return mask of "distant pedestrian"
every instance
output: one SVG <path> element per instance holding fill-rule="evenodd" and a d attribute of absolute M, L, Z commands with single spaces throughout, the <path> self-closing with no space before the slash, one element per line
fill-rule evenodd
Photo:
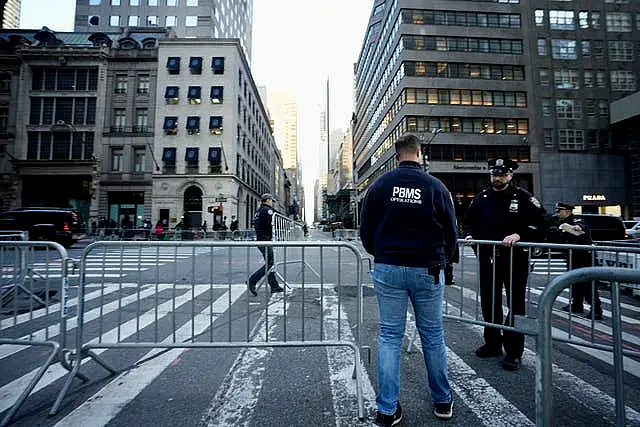
<path fill-rule="evenodd" d="M 230 229 L 231 231 L 235 231 L 238 230 L 239 226 L 239 222 L 236 218 L 236 216 L 232 216 L 231 218 Z"/>
<path fill-rule="evenodd" d="M 447 420 L 452 417 L 453 398 L 449 384 L 442 310 L 444 287 L 443 269 L 448 258 L 452 255 L 457 244 L 457 229 L 455 213 L 451 195 L 442 182 L 423 171 L 421 164 L 421 143 L 415 135 L 406 134 L 395 142 L 397 168 L 383 175 L 374 182 L 368 191 L 362 208 L 360 235 L 365 250 L 374 256 L 373 280 L 379 310 L 378 359 L 378 383 L 376 425 L 393 426 L 400 422 L 403 415 L 399 400 L 401 347 L 405 329 L 407 305 L 409 299 L 414 309 L 417 330 L 421 339 L 434 415 L 439 419 Z"/>
<path fill-rule="evenodd" d="M 266 193 L 261 196 L 261 205 L 254 215 L 254 226 L 256 233 L 256 241 L 272 241 L 273 230 L 272 223 L 274 198 L 271 194 Z M 253 296 L 257 296 L 256 286 L 259 280 L 266 274 L 272 293 L 283 292 L 284 290 L 278 283 L 275 272 L 270 271 L 274 264 L 274 254 L 272 246 L 259 246 L 258 248 L 265 260 L 265 265 L 254 272 L 249 278 L 247 282 L 248 290 Z"/>

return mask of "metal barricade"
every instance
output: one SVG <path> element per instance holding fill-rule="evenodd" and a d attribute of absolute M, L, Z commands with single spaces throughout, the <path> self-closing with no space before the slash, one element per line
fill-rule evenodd
<path fill-rule="evenodd" d="M 349 241 L 358 240 L 359 236 L 359 230 L 355 229 L 335 229 L 332 233 L 334 241 L 335 240 L 347 240 Z"/>
<path fill-rule="evenodd" d="M 66 344 L 67 319 L 72 316 L 69 296 L 70 288 L 68 274 L 70 260 L 64 247 L 54 242 L 0 241 L 0 360 L 24 352 L 25 356 L 33 351 L 32 347 L 48 347 L 50 352 L 36 370 L 32 371 L 33 375 L 6 414 L 0 425 L 4 426 L 11 420 L 42 377 L 47 369 L 60 356 L 60 351 Z M 59 318 L 57 325 L 40 328 L 32 325 L 40 325 L 33 319 L 50 317 L 55 316 Z"/>
<path fill-rule="evenodd" d="M 273 233 L 275 241 L 282 241 L 301 240 L 304 238 L 303 223 L 291 219 L 278 213 L 274 213 L 272 220 Z"/>
<path fill-rule="evenodd" d="M 112 374 L 154 358 L 158 349 L 191 348 L 210 348 L 339 347 L 351 349 L 354 355 L 354 375 L 359 417 L 364 419 L 363 379 L 359 353 L 361 320 L 355 325 L 353 334 L 346 318 L 345 295 L 355 295 L 345 287 L 356 287 L 356 307 L 358 319 L 362 320 L 361 255 L 356 245 L 344 242 L 249 242 L 204 240 L 185 242 L 97 242 L 86 247 L 80 258 L 81 285 L 79 291 L 78 325 L 71 363 L 73 367 L 50 413 L 55 414 L 84 362 L 90 358 Z M 108 259 L 119 265 L 124 255 L 142 258 L 142 254 L 174 258 L 174 263 L 147 273 L 141 268 L 129 276 L 127 283 L 115 281 L 106 277 L 90 278 L 86 276 L 89 260 L 104 264 Z M 258 297 L 251 297 L 247 291 L 246 279 L 255 268 L 265 264 L 257 248 L 276 248 L 281 262 L 272 268 L 286 288 L 284 293 L 269 294 L 262 285 L 264 278 L 258 282 Z M 130 365 L 121 349 L 157 349 Z M 106 350 L 118 351 L 118 357 L 104 358 L 99 355 Z M 346 269 L 341 267 L 350 263 L 355 267 Z M 94 296 L 90 300 L 88 288 Z"/>
<path fill-rule="evenodd" d="M 562 291 L 574 284 L 600 280 L 605 280 L 611 282 L 612 308 L 612 335 L 613 341 L 611 345 L 603 344 L 590 346 L 598 349 L 613 352 L 613 360 L 615 391 L 615 403 L 616 425 L 625 425 L 625 410 L 623 380 L 623 356 L 640 357 L 640 352 L 623 349 L 623 335 L 621 323 L 620 282 L 629 283 L 640 283 L 640 270 L 634 270 L 609 267 L 590 267 L 572 271 L 554 279 L 545 289 L 539 301 L 538 315 L 535 392 L 536 396 L 536 426 L 543 427 L 555 425 L 553 419 L 552 362 L 551 358 L 552 346 L 552 318 L 553 304 Z M 585 344 L 572 341 L 572 344 L 581 345 Z"/>
<path fill-rule="evenodd" d="M 232 232 L 232 240 L 239 240 L 248 241 L 246 240 L 252 241 L 256 240 L 256 233 L 254 229 L 242 229 L 240 230 L 236 230 Z"/>

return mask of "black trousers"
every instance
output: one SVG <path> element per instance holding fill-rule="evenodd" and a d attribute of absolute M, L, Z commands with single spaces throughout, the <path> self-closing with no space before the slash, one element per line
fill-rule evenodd
<path fill-rule="evenodd" d="M 249 283 L 253 285 L 257 283 L 274 264 L 274 254 L 272 246 L 268 246 L 264 247 L 261 246 L 257 248 L 262 254 L 265 260 L 265 265 L 261 267 L 253 273 L 249 278 Z M 279 287 L 279 285 L 274 272 L 267 273 L 267 280 L 271 288 L 274 289 Z"/>
<path fill-rule="evenodd" d="M 513 315 L 525 315 L 525 294 L 529 271 L 529 261 L 528 252 L 520 248 L 513 248 L 513 261 L 511 265 L 511 248 L 505 247 L 497 247 L 494 252 L 491 246 L 484 245 L 478 248 L 478 254 L 480 269 L 480 295 L 482 311 L 484 320 L 489 323 L 510 326 L 514 326 Z M 524 351 L 524 334 L 493 327 L 485 326 L 484 331 L 485 343 L 490 346 L 503 347 L 508 357 L 521 358 Z M 502 308 L 502 288 L 505 289 L 509 310 L 505 319 Z"/>
<path fill-rule="evenodd" d="M 571 306 L 578 311 L 582 310 L 584 301 L 591 305 L 595 313 L 601 313 L 601 303 L 596 282 L 587 281 L 574 284 L 571 287 L 572 301 Z M 581 253 L 581 251 L 573 251 L 573 252 L 570 258 L 570 265 L 567 266 L 572 270 L 592 266 L 591 257 L 591 253 Z M 592 304 L 592 282 L 593 284 L 593 294 L 594 296 Z"/>

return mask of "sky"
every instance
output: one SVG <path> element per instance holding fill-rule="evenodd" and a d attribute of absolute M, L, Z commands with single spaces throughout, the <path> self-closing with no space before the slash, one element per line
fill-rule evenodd
<path fill-rule="evenodd" d="M 358 59 L 373 1 L 369 0 L 253 0 L 254 10 L 253 20 L 252 73 L 257 86 L 265 86 L 269 89 L 286 92 L 294 96 L 298 103 L 299 118 L 298 127 L 298 151 L 302 166 L 303 184 L 305 188 L 307 222 L 313 221 L 313 187 L 321 161 L 326 164 L 327 159 L 321 159 L 318 155 L 320 140 L 320 112 L 326 109 L 326 85 L 329 78 L 330 94 L 330 129 L 347 129 L 352 112 L 353 65 Z M 75 0 L 22 0 L 21 19 L 21 28 L 32 29 L 46 26 L 55 31 L 73 31 Z"/>

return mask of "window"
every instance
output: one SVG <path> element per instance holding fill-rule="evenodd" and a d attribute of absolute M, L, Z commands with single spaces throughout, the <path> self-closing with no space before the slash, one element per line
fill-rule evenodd
<path fill-rule="evenodd" d="M 202 72 L 202 64 L 203 58 L 201 57 L 190 57 L 189 66 L 189 68 L 192 74 L 201 74 Z"/>
<path fill-rule="evenodd" d="M 587 57 L 591 56 L 591 41 L 586 40 L 582 40 L 584 41 L 581 41 L 581 52 L 583 57 Z"/>
<path fill-rule="evenodd" d="M 631 15 L 628 13 L 614 12 L 610 12 L 606 14 L 606 26 L 608 32 L 632 32 L 632 26 Z"/>
<path fill-rule="evenodd" d="M 223 87 L 221 86 L 212 86 L 211 88 L 210 95 L 211 103 L 214 104 L 219 104 L 223 103 Z"/>
<path fill-rule="evenodd" d="M 11 83 L 11 75 L 7 73 L 0 73 L 0 94 L 8 94 L 10 93 Z"/>
<path fill-rule="evenodd" d="M 578 119 L 582 117 L 582 110 L 580 102 L 576 100 L 572 99 L 556 99 L 556 114 L 558 118 L 565 119 Z"/>
<path fill-rule="evenodd" d="M 538 73 L 539 75 L 539 82 L 541 86 L 548 86 L 550 82 L 550 73 L 548 69 L 539 69 Z"/>
<path fill-rule="evenodd" d="M 596 86 L 600 88 L 606 88 L 606 73 L 603 71 L 597 71 L 596 74 Z"/>
<path fill-rule="evenodd" d="M 188 136 L 189 135 L 198 135 L 200 132 L 200 117 L 196 116 L 188 116 L 187 119 L 186 128 Z"/>
<path fill-rule="evenodd" d="M 148 16 L 147 19 L 147 25 L 152 26 L 157 26 L 158 24 L 158 17 L 156 16 Z"/>
<path fill-rule="evenodd" d="M 589 70 L 585 70 L 584 73 L 584 87 L 588 88 L 592 88 L 595 87 L 593 71 Z"/>
<path fill-rule="evenodd" d="M 166 135 L 176 135 L 177 133 L 178 118 L 174 116 L 168 116 L 164 118 L 163 130 L 164 129 Z"/>
<path fill-rule="evenodd" d="M 129 6 L 140 6 L 140 0 L 130 0 L 129 4 L 131 5 Z"/>
<path fill-rule="evenodd" d="M 589 27 L 589 12 L 587 11 L 580 11 L 578 15 L 579 19 L 579 28 L 584 29 L 588 29 Z"/>
<path fill-rule="evenodd" d="M 120 6 L 121 4 L 121 0 L 111 0 L 111 5 L 114 6 Z"/>
<path fill-rule="evenodd" d="M 179 101 L 179 87 L 177 86 L 167 86 L 165 90 L 165 99 L 167 104 L 177 104 Z"/>
<path fill-rule="evenodd" d="M 137 94 L 140 95 L 148 95 L 150 92 L 150 76 L 147 74 L 142 74 L 138 76 L 137 89 Z"/>
<path fill-rule="evenodd" d="M 538 38 L 540 39 L 537 39 L 537 49 L 538 55 L 543 56 L 544 56 L 548 55 L 546 39 L 542 38 Z"/>
<path fill-rule="evenodd" d="M 170 75 L 171 74 L 179 74 L 180 70 L 180 57 L 168 57 L 167 64 L 167 69 Z"/>
<path fill-rule="evenodd" d="M 134 150 L 134 172 L 144 172 L 145 170 L 145 156 L 146 152 L 144 147 L 135 147 Z"/>
<path fill-rule="evenodd" d="M 100 23 L 100 18 L 101 17 L 93 15 L 95 16 L 90 16 L 88 19 L 88 24 L 91 26 L 98 26 Z"/>
<path fill-rule="evenodd" d="M 544 131 L 543 136 L 544 144 L 545 148 L 553 148 L 554 146 L 554 130 L 550 128 L 545 128 Z"/>
<path fill-rule="evenodd" d="M 609 52 L 609 59 L 612 61 L 634 61 L 634 47 L 632 41 L 608 41 Z"/>
<path fill-rule="evenodd" d="M 218 135 L 223 133 L 223 118 L 220 116 L 211 116 L 210 118 L 209 125 L 209 129 L 211 134 L 215 134 Z"/>
<path fill-rule="evenodd" d="M 198 5 L 198 0 L 186 0 L 186 3 L 187 7 L 197 7 Z"/>
<path fill-rule="evenodd" d="M 550 28 L 553 30 L 575 30 L 574 19 L 574 12 L 565 10 L 549 10 L 549 16 Z"/>
<path fill-rule="evenodd" d="M 552 57 L 555 59 L 577 59 L 576 44 L 576 40 L 556 39 L 552 39 Z"/>
<path fill-rule="evenodd" d="M 185 153 L 185 161 L 189 164 L 195 164 L 197 165 L 199 158 L 199 148 L 197 147 L 187 147 Z"/>
<path fill-rule="evenodd" d="M 557 89 L 578 89 L 580 88 L 578 76 L 578 70 L 574 69 L 563 69 L 559 70 L 554 70 L 554 84 Z"/>
<path fill-rule="evenodd" d="M 224 74 L 224 57 L 213 57 L 212 60 L 211 67 L 213 71 L 214 74 Z"/>
<path fill-rule="evenodd" d="M 209 173 L 221 173 L 221 147 L 209 147 L 208 153 L 209 169 Z M 239 161 L 238 164 L 239 166 Z"/>
<path fill-rule="evenodd" d="M 542 101 L 542 110 L 543 116 L 550 116 L 553 114 L 553 110 L 552 101 L 550 98 L 543 98 Z"/>
<path fill-rule="evenodd" d="M 148 108 L 136 108 L 136 123 L 133 129 L 135 133 L 144 133 L 148 131 Z"/>
<path fill-rule="evenodd" d="M 126 109 L 122 108 L 116 108 L 118 109 L 114 109 L 114 127 L 113 131 L 116 132 L 124 132 L 126 124 Z"/>
<path fill-rule="evenodd" d="M 539 27 L 543 27 L 544 25 L 544 13 L 545 13 L 543 9 L 536 9 L 534 13 L 534 19 L 535 25 Z"/>
<path fill-rule="evenodd" d="M 611 83 L 611 90 L 632 91 L 636 91 L 636 84 L 634 75 L 632 71 L 620 70 L 615 71 L 611 71 L 610 77 Z"/>
<path fill-rule="evenodd" d="M 124 151 L 122 147 L 112 147 L 111 150 L 111 172 L 123 172 L 123 159 Z"/>
<path fill-rule="evenodd" d="M 89 0 L 89 5 L 92 6 L 96 6 L 101 4 L 101 1 L 99 0 Z"/>
<path fill-rule="evenodd" d="M 148 0 L 148 6 L 155 7 L 159 6 L 158 5 L 158 0 Z"/>
<path fill-rule="evenodd" d="M 559 129 L 559 150 L 584 150 L 583 132 L 582 130 L 566 129 Z"/>
<path fill-rule="evenodd" d="M 120 24 L 120 16 L 110 16 L 109 21 L 109 25 L 114 27 L 118 27 Z"/>
<path fill-rule="evenodd" d="M 196 27 L 198 24 L 198 17 L 196 16 L 186 16 L 185 23 L 186 26 L 189 27 Z"/>
<path fill-rule="evenodd" d="M 177 24 L 177 17 L 175 16 L 166 16 L 165 22 L 165 26 L 168 27 L 175 27 Z"/>
<path fill-rule="evenodd" d="M 8 107 L 0 107 L 0 134 L 6 134 L 8 131 Z"/>
<path fill-rule="evenodd" d="M 138 26 L 139 24 L 139 16 L 129 16 L 128 23 L 129 26 Z"/>
<path fill-rule="evenodd" d="M 596 29 L 600 29 L 600 12 L 591 12 L 591 28 Z"/>
<path fill-rule="evenodd" d="M 598 101 L 598 105 L 599 115 L 602 117 L 608 117 L 609 113 L 609 102 L 606 100 L 600 100 Z"/>
<path fill-rule="evenodd" d="M 177 7 L 178 5 L 178 0 L 167 0 L 167 6 L 170 7 Z"/>
<path fill-rule="evenodd" d="M 188 91 L 187 99 L 189 104 L 200 104 L 201 102 L 201 87 L 199 86 L 189 86 Z"/>
<path fill-rule="evenodd" d="M 164 147 L 163 150 L 162 160 L 163 162 L 163 173 L 167 174 L 171 174 L 175 173 L 176 157 L 176 147 Z"/>
<path fill-rule="evenodd" d="M 118 94 L 125 94 L 127 93 L 128 81 L 128 76 L 125 74 L 120 74 L 116 75 L 116 82 L 115 93 Z"/>
<path fill-rule="evenodd" d="M 591 99 L 586 99 L 584 103 L 584 111 L 586 115 L 592 117 L 596 116 L 596 111 L 595 100 Z"/>

